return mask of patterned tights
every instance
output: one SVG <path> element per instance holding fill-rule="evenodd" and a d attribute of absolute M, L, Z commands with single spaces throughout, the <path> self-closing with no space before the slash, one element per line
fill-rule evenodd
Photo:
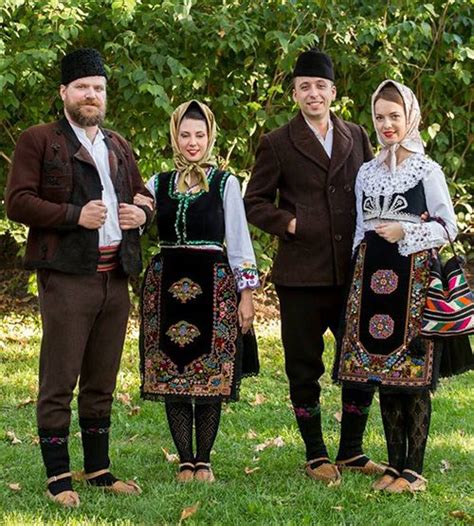
<path fill-rule="evenodd" d="M 389 465 L 401 473 L 405 469 L 412 470 L 421 475 L 423 468 L 423 464 L 431 417 L 431 402 L 430 393 L 428 389 L 418 392 L 389 394 L 381 392 L 380 399 L 381 411 L 388 452 Z"/>
<path fill-rule="evenodd" d="M 173 440 L 177 449 L 180 460 L 180 463 L 210 462 L 210 454 L 216 438 L 220 422 L 221 408 L 221 402 L 204 404 L 196 404 L 194 405 L 190 402 L 167 402 L 165 404 L 167 417 Z M 193 420 L 194 420 L 196 432 L 196 456 L 193 452 Z"/>

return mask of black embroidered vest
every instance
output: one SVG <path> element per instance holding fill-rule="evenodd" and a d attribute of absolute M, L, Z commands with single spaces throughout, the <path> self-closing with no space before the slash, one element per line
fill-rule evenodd
<path fill-rule="evenodd" d="M 230 174 L 212 168 L 208 174 L 209 192 L 202 190 L 194 194 L 177 192 L 175 187 L 176 171 L 162 173 L 158 174 L 155 180 L 155 188 L 157 220 L 161 248 L 173 246 L 193 246 L 212 245 L 223 246 L 225 231 L 223 200 L 225 184 Z"/>
<path fill-rule="evenodd" d="M 422 179 L 416 185 L 403 193 L 395 193 L 391 195 L 367 196 L 364 192 L 362 198 L 362 208 L 364 221 L 374 220 L 375 219 L 397 221 L 404 221 L 414 223 L 419 223 L 421 214 L 427 211 L 425 195 Z"/>

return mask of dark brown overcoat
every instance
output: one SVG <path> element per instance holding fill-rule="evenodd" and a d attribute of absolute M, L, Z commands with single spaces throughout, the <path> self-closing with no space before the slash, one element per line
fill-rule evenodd
<path fill-rule="evenodd" d="M 355 227 L 355 206 L 354 183 L 360 166 L 374 157 L 366 131 L 360 126 L 344 121 L 331 113 L 334 135 L 331 159 L 305 121 L 300 111 L 289 123 L 263 136 L 257 150 L 256 161 L 245 195 L 246 214 L 249 222 L 263 230 L 279 237 L 279 245 L 272 272 L 272 280 L 276 285 L 291 286 L 325 286 L 344 285 L 350 262 L 353 235 Z M 286 230 L 290 220 L 295 217 L 297 222 L 295 235 L 288 234 Z"/>

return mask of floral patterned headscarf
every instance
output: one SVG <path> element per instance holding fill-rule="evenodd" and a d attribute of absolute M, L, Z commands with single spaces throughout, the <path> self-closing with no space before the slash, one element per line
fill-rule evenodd
<path fill-rule="evenodd" d="M 411 89 L 404 85 L 392 80 L 388 79 L 382 82 L 377 88 L 372 96 L 372 117 L 378 140 L 382 147 L 378 157 L 380 162 L 386 161 L 392 173 L 396 170 L 396 151 L 400 146 L 411 152 L 416 153 L 424 153 L 424 147 L 419 130 L 419 126 L 421 119 L 421 114 L 419 105 L 415 95 Z M 385 138 L 377 129 L 375 117 L 375 99 L 384 86 L 390 83 L 394 85 L 399 92 L 403 100 L 407 125 L 407 130 L 405 135 L 401 141 L 392 145 L 387 145 Z"/>
<path fill-rule="evenodd" d="M 193 173 L 197 178 L 200 189 L 209 190 L 206 172 L 207 168 L 214 165 L 216 161 L 212 154 L 216 138 L 216 125 L 214 115 L 208 106 L 196 100 L 192 100 L 182 104 L 176 108 L 171 117 L 170 126 L 170 132 L 173 151 L 173 159 L 175 167 L 179 174 L 177 189 L 180 192 L 185 192 L 189 186 L 188 183 Z M 191 106 L 196 106 L 204 116 L 207 124 L 208 138 L 208 146 L 202 158 L 198 162 L 193 162 L 186 159 L 179 149 L 178 143 L 179 127 L 186 113 Z"/>

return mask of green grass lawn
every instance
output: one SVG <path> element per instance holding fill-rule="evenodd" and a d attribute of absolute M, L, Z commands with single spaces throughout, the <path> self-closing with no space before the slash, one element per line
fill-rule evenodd
<path fill-rule="evenodd" d="M 259 334 L 262 368 L 261 376 L 243 381 L 240 402 L 225 408 L 212 459 L 217 481 L 214 485 L 189 484 L 184 486 L 174 482 L 176 465 L 165 460 L 162 448 L 175 452 L 166 423 L 162 404 L 139 400 L 138 358 L 136 325 L 130 327 L 114 404 L 111 452 L 114 474 L 134 479 L 144 488 L 139 498 L 111 496 L 76 482 L 82 501 L 80 509 L 69 510 L 60 509 L 44 497 L 45 476 L 36 439 L 34 399 L 36 392 L 40 329 L 37 317 L 11 314 L 0 319 L 0 523 L 5 525 L 164 524 L 178 524 L 183 509 L 199 503 L 198 509 L 184 524 L 240 525 L 303 524 L 343 525 L 436 525 L 473 523 L 473 460 L 474 438 L 472 373 L 441 383 L 434 399 L 434 410 L 424 472 L 429 481 L 429 489 L 425 494 L 392 496 L 374 493 L 371 489 L 372 478 L 357 474 L 344 474 L 342 486 L 329 488 L 306 477 L 303 472 L 304 452 L 289 403 L 277 325 L 260 327 Z M 327 374 L 323 378 L 323 423 L 330 454 L 335 456 L 340 426 L 334 414 L 340 410 L 340 389 L 332 384 Z M 374 402 L 365 439 L 366 452 L 375 460 L 384 460 L 386 456 L 378 402 Z M 74 405 L 70 444 L 73 471 L 82 469 L 76 405 Z M 256 445 L 280 436 L 285 444 L 255 452 Z M 9 488 L 14 483 L 21 484 L 19 492 Z M 22 442 L 13 445 L 11 432 Z M 330 370 L 331 353 L 327 352 L 326 363 Z M 247 475 L 245 468 L 258 468 Z"/>

